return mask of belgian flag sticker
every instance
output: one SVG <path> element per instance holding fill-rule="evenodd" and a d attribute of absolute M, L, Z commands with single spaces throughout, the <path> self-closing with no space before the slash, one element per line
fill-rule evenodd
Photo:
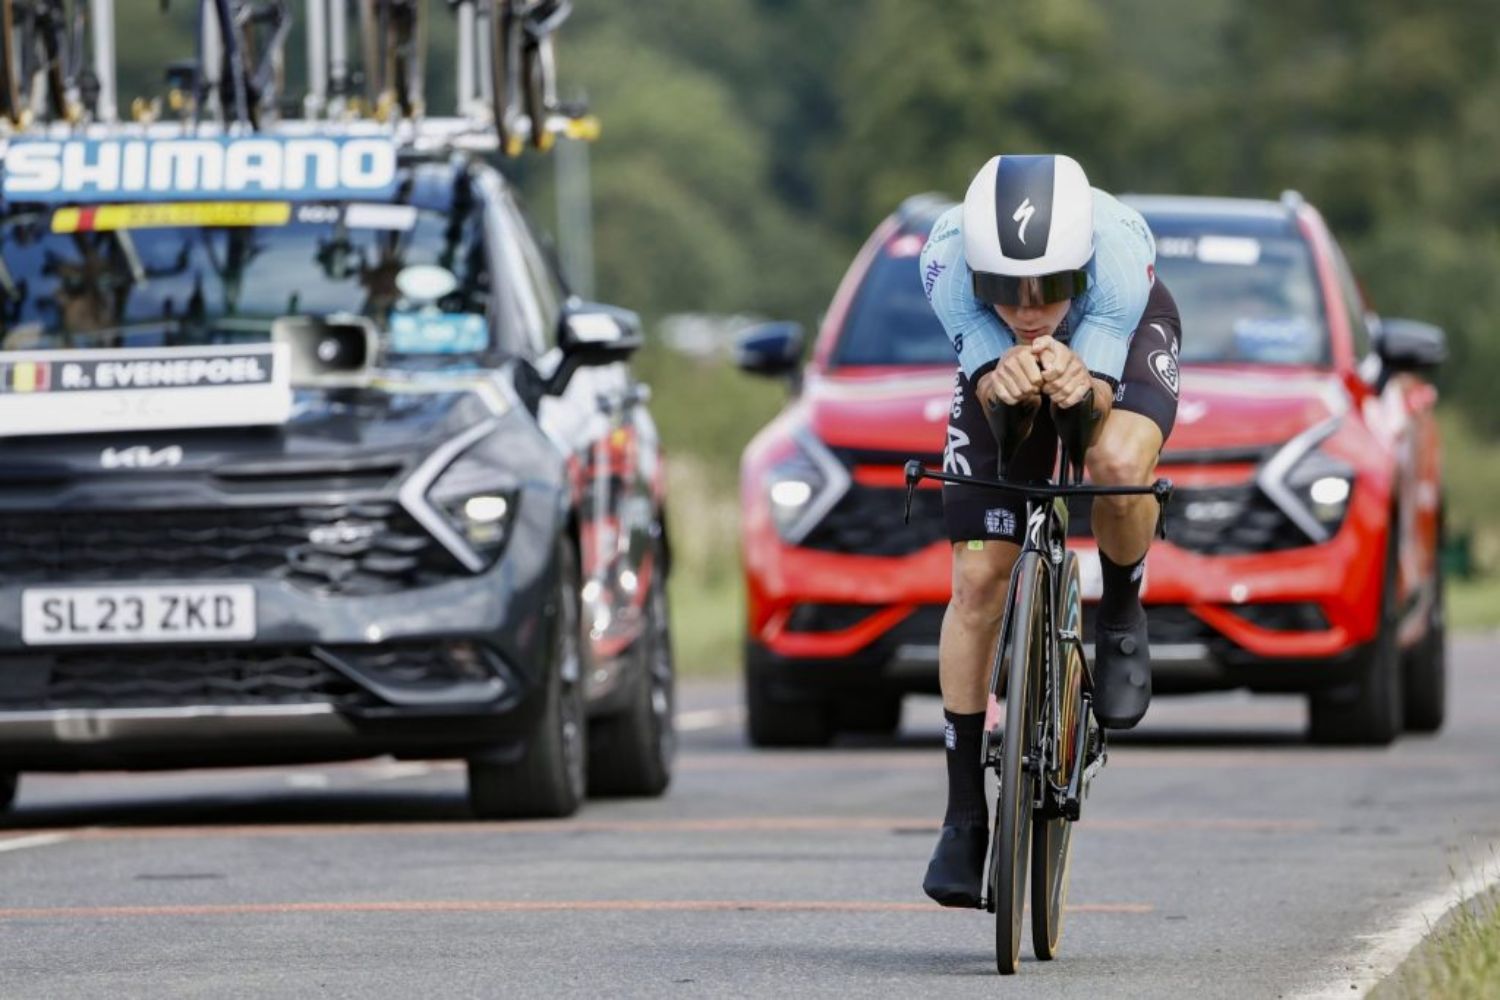
<path fill-rule="evenodd" d="M 51 364 L 47 362 L 20 361 L 6 364 L 0 364 L 0 392 L 23 393 L 46 391 L 51 388 Z"/>

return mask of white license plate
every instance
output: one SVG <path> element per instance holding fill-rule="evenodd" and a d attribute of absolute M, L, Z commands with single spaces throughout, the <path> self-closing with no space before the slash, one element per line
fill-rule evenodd
<path fill-rule="evenodd" d="M 249 640 L 256 634 L 254 587 L 241 584 L 194 586 L 136 586 L 89 588 L 34 588 L 23 591 L 22 635 L 27 645 L 86 644 Z"/>

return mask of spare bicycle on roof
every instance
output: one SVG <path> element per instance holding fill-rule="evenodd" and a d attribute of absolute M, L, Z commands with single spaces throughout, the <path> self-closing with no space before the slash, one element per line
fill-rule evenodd
<path fill-rule="evenodd" d="M 123 117 L 117 105 L 115 0 L 0 0 L 0 134 L 86 130 L 98 126 L 151 125 L 175 120 L 187 131 L 230 133 L 274 131 L 293 122 L 329 128 L 381 123 L 416 145 L 451 145 L 515 157 L 527 147 L 549 150 L 558 137 L 590 140 L 599 130 L 583 104 L 559 99 L 555 39 L 573 10 L 571 0 L 241 0 L 197 0 L 193 55 L 167 67 L 163 94 L 134 99 Z M 446 14 L 455 19 L 454 102 L 443 114 L 433 115 L 424 87 L 430 47 L 430 18 Z M 285 48 L 298 16 L 304 20 L 306 80 L 303 95 L 287 93 Z M 190 0 L 158 0 L 163 14 L 186 8 Z"/>

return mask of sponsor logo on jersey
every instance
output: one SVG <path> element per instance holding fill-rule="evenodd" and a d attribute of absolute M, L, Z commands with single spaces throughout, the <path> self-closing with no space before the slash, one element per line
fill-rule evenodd
<path fill-rule="evenodd" d="M 1179 391 L 1179 370 L 1176 360 L 1169 351 L 1156 351 L 1151 353 L 1148 359 L 1153 372 L 1160 382 L 1176 397 Z"/>
<path fill-rule="evenodd" d="M 985 511 L 984 518 L 985 530 L 987 534 L 1008 537 L 1013 537 L 1016 533 L 1016 518 L 1014 512 L 1005 508 L 993 508 Z"/>
<path fill-rule="evenodd" d="M 391 139 L 376 137 L 252 137 L 231 138 L 11 140 L 6 148 L 0 195 L 13 202 L 86 203 L 120 201 L 180 201 L 224 197 L 260 200 L 333 200 L 388 196 L 396 191 L 397 151 Z"/>
<path fill-rule="evenodd" d="M 943 463 L 944 472 L 951 474 L 972 475 L 972 469 L 967 457 L 960 453 L 959 449 L 969 446 L 971 439 L 967 433 L 950 423 L 947 427 L 947 439 L 945 447 Z"/>

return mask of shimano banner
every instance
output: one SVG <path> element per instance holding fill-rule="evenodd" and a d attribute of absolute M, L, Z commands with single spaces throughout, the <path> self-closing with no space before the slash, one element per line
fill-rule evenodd
<path fill-rule="evenodd" d="M 236 138 L 13 139 L 6 145 L 0 194 L 6 201 L 60 204 L 82 204 L 119 201 L 182 201 L 232 196 L 236 199 L 315 200 L 369 199 L 394 194 L 398 159 L 393 141 L 379 137 L 250 137 Z"/>

